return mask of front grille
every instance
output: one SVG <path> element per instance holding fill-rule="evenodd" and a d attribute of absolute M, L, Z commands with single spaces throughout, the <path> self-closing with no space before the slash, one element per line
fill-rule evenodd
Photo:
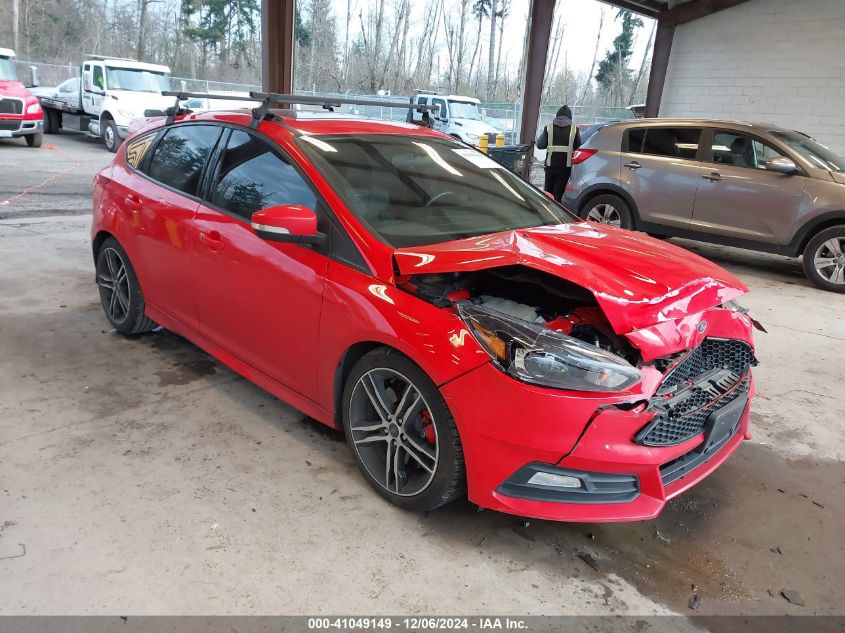
<path fill-rule="evenodd" d="M 21 122 L 16 120 L 0 120 L 0 130 L 9 131 L 16 131 L 20 128 Z"/>
<path fill-rule="evenodd" d="M 757 361 L 750 346 L 742 341 L 710 338 L 704 341 L 670 368 L 655 396 L 649 404 L 649 409 L 656 412 L 655 417 L 635 436 L 635 442 L 649 446 L 663 446 L 679 444 L 703 432 L 708 416 L 739 397 L 748 393 L 750 381 L 748 371 Z"/>
<path fill-rule="evenodd" d="M 10 98 L 0 98 L 0 114 L 23 115 L 23 108 L 24 104 L 22 100 Z"/>

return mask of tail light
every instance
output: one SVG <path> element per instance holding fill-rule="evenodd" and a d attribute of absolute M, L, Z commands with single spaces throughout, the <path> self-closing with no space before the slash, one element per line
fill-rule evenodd
<path fill-rule="evenodd" d="M 572 152 L 572 164 L 574 165 L 582 163 L 592 156 L 596 154 L 598 150 L 592 149 L 578 149 Z"/>

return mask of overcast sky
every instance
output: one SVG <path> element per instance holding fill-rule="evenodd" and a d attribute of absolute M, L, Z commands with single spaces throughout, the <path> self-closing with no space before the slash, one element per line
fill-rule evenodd
<path fill-rule="evenodd" d="M 592 61 L 602 9 L 605 15 L 599 52 L 599 61 L 612 46 L 613 40 L 621 30 L 621 23 L 615 19 L 618 9 L 595 0 L 557 0 L 556 14 L 561 16 L 565 24 L 564 45 L 558 60 L 559 71 L 563 69 L 565 58 L 572 72 L 588 73 Z M 524 30 L 528 15 L 530 0 L 511 0 L 511 13 L 508 19 L 503 56 L 513 70 L 517 69 L 522 54 Z M 643 16 L 644 27 L 638 29 L 634 52 L 631 62 L 631 68 L 638 68 L 654 21 Z M 339 33 L 342 38 L 346 20 L 347 0 L 333 0 Z M 376 0 L 352 0 L 354 16 L 351 31 L 356 34 L 360 29 L 357 17 L 359 11 L 367 7 Z M 425 2 L 421 0 L 412 9 L 418 31 L 423 21 L 419 13 Z M 484 43 L 489 35 L 489 22 L 485 20 L 482 38 Z M 471 42 L 474 43 L 475 31 L 471 28 Z M 447 5 L 455 0 L 446 0 Z M 412 27 L 411 36 L 419 35 L 414 33 Z"/>

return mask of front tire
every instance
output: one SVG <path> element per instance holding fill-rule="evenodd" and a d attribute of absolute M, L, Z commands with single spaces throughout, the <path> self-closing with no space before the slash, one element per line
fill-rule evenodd
<path fill-rule="evenodd" d="M 437 387 L 419 367 L 397 351 L 387 348 L 379 348 L 367 354 L 356 363 L 346 380 L 342 404 L 343 425 L 348 443 L 358 466 L 367 481 L 382 497 L 403 509 L 428 512 L 449 502 L 465 492 L 465 468 L 462 447 L 453 418 Z"/>
<path fill-rule="evenodd" d="M 155 326 L 154 322 L 145 316 L 145 302 L 138 280 L 127 254 L 116 239 L 109 237 L 103 242 L 98 253 L 96 263 L 96 278 L 102 305 L 107 319 L 114 329 L 123 334 L 136 334 L 152 330 Z"/>
<path fill-rule="evenodd" d="M 802 258 L 803 268 L 808 279 L 816 286 L 822 289 L 839 293 L 845 293 L 845 226 L 835 226 L 819 232 L 807 243 Z"/>
<path fill-rule="evenodd" d="M 43 135 L 42 131 L 37 133 L 25 136 L 26 143 L 28 147 L 33 148 L 41 148 L 43 141 Z"/>
<path fill-rule="evenodd" d="M 102 135 L 103 141 L 109 152 L 116 153 L 121 144 L 121 140 L 119 136 L 117 127 L 113 119 L 106 119 L 102 124 Z"/>
<path fill-rule="evenodd" d="M 58 113 L 48 107 L 43 110 L 43 132 L 46 134 L 55 134 L 59 132 Z"/>
<path fill-rule="evenodd" d="M 611 194 L 601 194 L 588 201 L 581 211 L 580 216 L 586 220 L 630 230 L 634 229 L 633 215 L 627 203 L 621 197 Z"/>

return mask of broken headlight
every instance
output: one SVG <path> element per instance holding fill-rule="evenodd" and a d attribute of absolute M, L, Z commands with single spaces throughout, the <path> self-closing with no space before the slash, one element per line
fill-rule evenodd
<path fill-rule="evenodd" d="M 616 392 L 625 390 L 636 384 L 642 378 L 639 370 L 619 356 L 541 325 L 525 322 L 462 300 L 456 306 L 458 313 L 478 342 L 493 358 L 498 367 L 511 376 L 524 382 L 568 390 Z"/>

